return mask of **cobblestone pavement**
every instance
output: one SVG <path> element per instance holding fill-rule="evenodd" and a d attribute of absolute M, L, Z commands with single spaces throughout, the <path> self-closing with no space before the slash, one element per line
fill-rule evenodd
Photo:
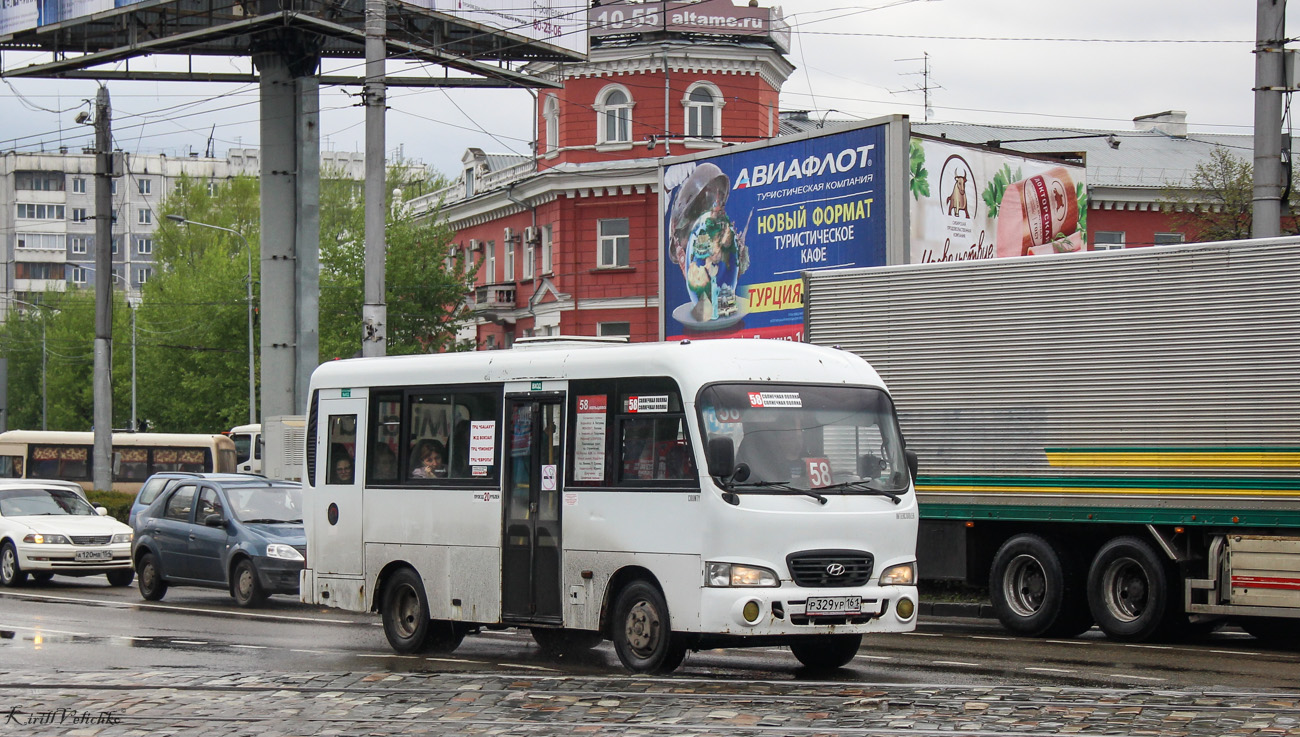
<path fill-rule="evenodd" d="M 393 734 L 660 737 L 812 737 L 916 734 L 1021 735 L 1300 735 L 1300 693 L 1257 693 L 1016 686 L 884 686 L 860 683 L 747 681 L 623 676 L 596 677 L 445 673 L 218 673 L 187 670 L 183 672 L 53 671 L 37 674 L 0 670 L 0 735 L 118 736 L 171 735 L 286 737 L 309 735 L 386 735 Z"/>

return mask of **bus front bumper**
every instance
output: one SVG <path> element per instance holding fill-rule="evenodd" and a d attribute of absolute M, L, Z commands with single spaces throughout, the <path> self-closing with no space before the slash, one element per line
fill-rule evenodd
<path fill-rule="evenodd" d="M 775 588 L 706 588 L 702 590 L 701 619 L 703 631 L 745 636 L 767 636 L 907 632 L 915 629 L 918 595 L 915 586 L 872 586 L 849 588 L 806 588 L 784 586 Z"/>

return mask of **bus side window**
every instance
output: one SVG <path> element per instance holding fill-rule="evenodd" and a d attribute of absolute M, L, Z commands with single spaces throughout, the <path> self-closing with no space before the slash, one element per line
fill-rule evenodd
<path fill-rule="evenodd" d="M 368 456 L 368 481 L 377 483 L 398 481 L 400 468 L 398 450 L 400 442 L 402 397 L 398 394 L 375 395 L 370 415 L 375 428 L 369 435 L 371 444 Z"/>
<path fill-rule="evenodd" d="M 23 456 L 0 456 L 0 477 L 9 478 L 23 478 Z"/>

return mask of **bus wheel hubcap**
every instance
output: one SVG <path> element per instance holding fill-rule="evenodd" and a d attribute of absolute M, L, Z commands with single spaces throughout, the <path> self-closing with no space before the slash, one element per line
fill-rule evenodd
<path fill-rule="evenodd" d="M 629 612 L 626 624 L 626 634 L 628 642 L 635 651 L 644 654 L 652 651 L 657 639 L 659 628 L 659 621 L 652 607 L 647 602 L 638 602 Z"/>

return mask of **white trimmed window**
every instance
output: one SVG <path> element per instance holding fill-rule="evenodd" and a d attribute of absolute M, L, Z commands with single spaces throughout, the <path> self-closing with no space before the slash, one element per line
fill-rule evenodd
<path fill-rule="evenodd" d="M 541 228 L 541 268 L 543 274 L 549 274 L 553 273 L 552 255 L 552 225 L 546 225 Z"/>
<path fill-rule="evenodd" d="M 543 114 L 545 128 L 544 153 L 555 152 L 559 147 L 559 126 L 560 106 L 557 95 L 551 94 L 546 97 Z"/>
<path fill-rule="evenodd" d="M 53 233 L 31 233 L 19 232 L 16 236 L 16 247 L 25 250 L 36 250 L 61 251 L 65 249 L 66 245 L 65 235 Z"/>
<path fill-rule="evenodd" d="M 137 185 L 139 194 L 143 195 L 147 195 L 151 194 L 151 179 L 137 179 Z"/>
<path fill-rule="evenodd" d="M 595 107 L 598 117 L 598 143 L 630 143 L 632 139 L 631 134 L 632 110 L 634 104 L 630 93 L 621 85 L 612 85 L 605 88 L 598 97 Z"/>
<path fill-rule="evenodd" d="M 1094 250 L 1118 250 L 1125 248 L 1125 232 L 1121 231 L 1097 231 L 1094 235 Z"/>
<path fill-rule="evenodd" d="M 78 223 L 84 223 L 88 221 L 87 212 L 87 208 L 75 208 L 71 208 L 71 221 Z"/>
<path fill-rule="evenodd" d="M 82 255 L 87 254 L 87 239 L 84 237 L 73 237 L 69 239 L 71 251 L 72 254 Z"/>
<path fill-rule="evenodd" d="M 682 100 L 685 116 L 685 133 L 688 138 L 717 138 L 720 134 L 720 116 L 723 100 L 720 90 L 711 84 L 702 82 L 692 86 Z"/>
<path fill-rule="evenodd" d="M 79 266 L 72 266 L 70 269 L 69 281 L 76 284 L 86 284 L 86 269 Z"/>
<path fill-rule="evenodd" d="M 496 250 L 495 241 L 487 241 L 485 248 L 486 249 L 485 264 L 486 269 L 485 284 L 492 284 L 496 283 Z"/>
<path fill-rule="evenodd" d="M 86 185 L 86 179 L 83 177 L 74 177 L 72 180 L 72 193 L 84 194 L 87 192 Z"/>
<path fill-rule="evenodd" d="M 534 278 L 535 274 L 535 246 L 537 238 L 537 229 L 532 227 L 525 230 L 523 255 L 522 276 L 523 280 L 530 280 Z"/>
<path fill-rule="evenodd" d="M 136 284 L 143 284 L 147 282 L 152 272 L 152 268 L 138 268 L 136 271 Z"/>
<path fill-rule="evenodd" d="M 602 322 L 597 324 L 597 335 L 603 337 L 630 337 L 630 322 Z"/>
<path fill-rule="evenodd" d="M 512 232 L 508 228 L 503 243 L 503 281 L 508 282 L 514 281 L 515 267 L 515 254 L 516 250 Z"/>
<path fill-rule="evenodd" d="M 137 240 L 137 253 L 143 255 L 152 255 L 153 243 L 151 238 L 141 238 Z"/>
<path fill-rule="evenodd" d="M 140 208 L 138 211 L 138 223 L 143 225 L 152 224 L 152 211 L 147 208 Z"/>
<path fill-rule="evenodd" d="M 628 219 L 624 218 L 598 220 L 599 247 L 598 268 L 604 268 L 629 267 L 629 252 L 630 240 Z"/>

